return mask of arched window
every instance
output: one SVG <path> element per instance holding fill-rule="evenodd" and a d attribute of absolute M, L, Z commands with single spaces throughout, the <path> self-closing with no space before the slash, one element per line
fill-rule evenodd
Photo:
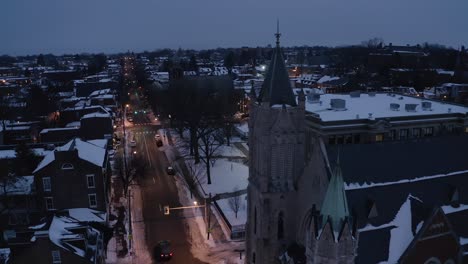
<path fill-rule="evenodd" d="M 278 223 L 277 238 L 279 239 L 283 239 L 284 237 L 284 225 L 283 212 L 280 212 L 278 218 Z"/>
<path fill-rule="evenodd" d="M 255 206 L 254 211 L 254 234 L 256 234 L 257 228 L 257 210 Z"/>
<path fill-rule="evenodd" d="M 444 264 L 455 264 L 455 261 L 453 259 L 449 259 L 445 261 Z"/>
<path fill-rule="evenodd" d="M 423 263 L 425 264 L 441 264 L 440 260 L 439 259 L 435 257 L 432 257 L 430 258 Z"/>
<path fill-rule="evenodd" d="M 73 170 L 74 168 L 73 164 L 69 163 L 63 163 L 61 169 L 64 170 Z"/>

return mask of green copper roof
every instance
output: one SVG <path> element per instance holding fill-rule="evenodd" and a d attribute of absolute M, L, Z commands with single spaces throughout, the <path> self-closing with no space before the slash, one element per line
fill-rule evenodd
<path fill-rule="evenodd" d="M 276 33 L 277 40 L 275 49 L 269 66 L 268 71 L 258 98 L 259 102 L 269 102 L 270 106 L 278 104 L 281 105 L 286 104 L 284 105 L 296 106 L 296 102 L 290 82 L 287 70 L 285 65 L 284 60 L 279 44 L 279 38 L 280 34 Z"/>
<path fill-rule="evenodd" d="M 326 192 L 321 210 L 321 214 L 323 218 L 323 224 L 322 226 L 326 223 L 327 219 L 330 219 L 334 232 L 338 233 L 341 229 L 343 221 L 349 216 L 349 211 L 345 192 L 344 185 L 341 168 L 339 162 L 339 156 L 335 167 Z"/>

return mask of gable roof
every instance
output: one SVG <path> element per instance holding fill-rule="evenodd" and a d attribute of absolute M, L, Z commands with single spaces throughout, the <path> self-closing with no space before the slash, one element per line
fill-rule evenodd
<path fill-rule="evenodd" d="M 101 141 L 95 141 L 89 142 L 82 140 L 79 138 L 75 138 L 64 145 L 60 147 L 56 147 L 54 151 L 47 154 L 37 167 L 32 173 L 35 173 L 39 171 L 51 163 L 55 160 L 55 151 L 67 151 L 77 150 L 79 158 L 100 167 L 104 167 L 105 165 L 106 154 L 107 150 L 102 146 Z"/>

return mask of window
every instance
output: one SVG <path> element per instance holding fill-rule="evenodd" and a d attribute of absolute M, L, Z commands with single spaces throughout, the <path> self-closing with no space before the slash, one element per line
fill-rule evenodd
<path fill-rule="evenodd" d="M 283 239 L 284 237 L 284 225 L 283 214 L 284 213 L 280 212 L 278 218 L 278 225 L 277 236 L 278 240 Z"/>
<path fill-rule="evenodd" d="M 354 142 L 355 144 L 360 143 L 360 134 L 355 134 L 354 137 Z"/>
<path fill-rule="evenodd" d="M 52 263 L 63 263 L 61 262 L 61 258 L 60 251 L 58 250 L 53 250 L 52 253 Z"/>
<path fill-rule="evenodd" d="M 400 140 L 405 139 L 408 137 L 408 129 L 401 129 L 399 135 Z"/>
<path fill-rule="evenodd" d="M 425 127 L 427 128 L 423 128 L 423 136 L 426 137 L 433 136 L 433 127 Z"/>
<path fill-rule="evenodd" d="M 92 174 L 88 174 L 90 175 L 86 175 L 87 179 L 87 184 L 88 188 L 95 188 L 95 186 L 94 175 Z"/>
<path fill-rule="evenodd" d="M 413 138 L 417 138 L 421 137 L 421 129 L 419 128 L 414 128 L 413 131 L 413 135 L 412 133 Z"/>
<path fill-rule="evenodd" d="M 439 259 L 434 257 L 433 257 L 429 259 L 424 262 L 424 264 L 439 264 L 441 263 Z"/>
<path fill-rule="evenodd" d="M 252 254 L 252 263 L 256 263 L 256 255 L 254 251 Z"/>
<path fill-rule="evenodd" d="M 54 208 L 53 197 L 45 197 L 44 200 L 45 198 L 45 203 L 47 211 L 48 210 L 54 210 Z"/>
<path fill-rule="evenodd" d="M 465 127 L 465 133 L 468 133 L 468 127 Z"/>
<path fill-rule="evenodd" d="M 73 164 L 69 163 L 63 163 L 61 169 L 64 170 L 73 170 L 74 168 Z"/>
<path fill-rule="evenodd" d="M 257 226 L 257 210 L 255 206 L 254 213 L 254 234 L 256 234 Z"/>
<path fill-rule="evenodd" d="M 43 179 L 42 177 L 43 184 L 43 188 L 44 192 L 50 192 L 51 190 L 51 181 L 50 177 L 44 177 Z"/>
<path fill-rule="evenodd" d="M 390 141 L 391 140 L 395 140 L 396 138 L 396 130 L 390 130 L 388 136 Z"/>
<path fill-rule="evenodd" d="M 92 208 L 96 208 L 97 206 L 97 201 L 96 194 L 90 194 L 88 195 L 89 201 L 89 207 Z"/>
<path fill-rule="evenodd" d="M 329 145 L 333 145 L 336 144 L 336 137 L 334 136 L 330 136 L 328 137 Z"/>
<path fill-rule="evenodd" d="M 338 136 L 337 137 L 337 144 L 343 144 L 344 142 L 344 136 L 342 135 Z"/>
<path fill-rule="evenodd" d="M 345 144 L 352 144 L 352 135 L 345 135 Z"/>
<path fill-rule="evenodd" d="M 376 142 L 380 142 L 383 141 L 383 135 L 381 132 L 380 134 L 376 134 L 375 136 L 375 140 Z"/>

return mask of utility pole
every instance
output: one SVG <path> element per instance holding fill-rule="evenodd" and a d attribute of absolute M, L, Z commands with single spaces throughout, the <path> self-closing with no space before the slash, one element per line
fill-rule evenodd
<path fill-rule="evenodd" d="M 207 240 L 209 240 L 211 231 L 211 209 L 208 213 L 208 219 L 207 236 Z M 209 193 L 208 204 L 206 205 L 205 203 L 206 210 L 208 210 L 207 207 L 209 207 L 211 202 L 211 197 L 212 199 L 211 193 Z"/>

